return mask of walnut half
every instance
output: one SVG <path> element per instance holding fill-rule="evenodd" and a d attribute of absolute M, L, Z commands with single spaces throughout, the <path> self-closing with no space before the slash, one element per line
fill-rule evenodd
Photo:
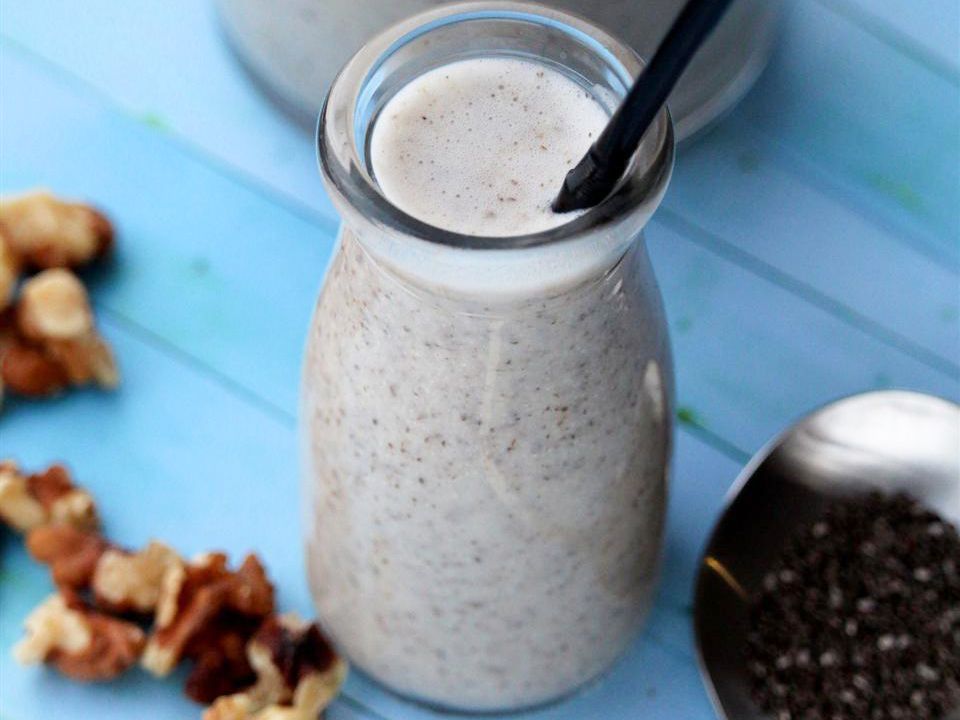
<path fill-rule="evenodd" d="M 119 382 L 119 373 L 109 347 L 96 330 L 92 311 L 86 289 L 73 273 L 65 269 L 52 269 L 41 272 L 24 282 L 16 308 L 18 329 L 27 344 L 35 346 L 62 368 L 71 384 L 82 385 L 91 382 L 108 389 L 116 387 Z"/>
<path fill-rule="evenodd" d="M 19 258 L 14 251 L 10 242 L 7 237 L 7 232 L 0 224 L 0 311 L 5 310 L 12 303 L 21 268 L 21 264 Z"/>
<path fill-rule="evenodd" d="M 0 311 L 0 396 L 7 390 L 26 397 L 47 397 L 59 394 L 70 384 L 65 369 L 58 362 L 51 358 L 40 348 L 30 343 L 23 338 L 17 326 L 16 313 L 13 307 Z"/>
<path fill-rule="evenodd" d="M 53 465 L 43 472 L 29 475 L 23 474 L 16 463 L 10 460 L 0 461 L 0 519 L 17 531 L 24 533 L 43 525 L 52 523 L 69 525 L 81 529 L 92 530 L 100 526 L 92 495 L 74 485 L 67 469 L 61 465 Z"/>
<path fill-rule="evenodd" d="M 152 541 L 143 549 L 133 554 L 116 548 L 108 548 L 97 561 L 91 580 L 91 585 L 97 605 L 117 613 L 147 613 L 155 610 L 159 601 L 165 576 L 169 573 L 176 573 L 183 563 L 175 551 L 163 543 Z"/>
<path fill-rule="evenodd" d="M 103 256 L 112 248 L 114 231 L 110 222 L 104 215 L 89 205 L 62 200 L 45 190 L 37 190 L 18 195 L 0 198 L 0 223 L 12 252 L 28 265 L 41 269 L 56 267 L 79 267 Z"/>
<path fill-rule="evenodd" d="M 180 571 L 182 562 L 177 553 L 164 544 L 154 541 L 138 552 L 129 552 L 111 544 L 95 532 L 82 530 L 69 525 L 54 524 L 37 527 L 28 534 L 26 542 L 28 551 L 35 560 L 50 567 L 54 581 L 60 588 L 76 591 L 92 590 L 97 607 L 118 614 L 136 613 L 141 614 L 152 613 L 157 607 L 166 574 Z"/>
<path fill-rule="evenodd" d="M 26 532 L 45 523 L 49 520 L 49 512 L 29 490 L 26 476 L 21 473 L 16 463 L 8 459 L 0 463 L 0 518 L 10 527 L 20 532 Z"/>
<path fill-rule="evenodd" d="M 59 588 L 77 591 L 86 589 L 90 584 L 99 561 L 110 545 L 97 533 L 76 528 L 69 525 L 43 525 L 28 533 L 26 544 L 28 551 L 35 560 L 49 566 L 55 583 Z"/>
<path fill-rule="evenodd" d="M 55 593 L 32 612 L 25 622 L 27 636 L 14 648 L 16 659 L 22 664 L 48 663 L 67 676 L 82 681 L 101 681 L 113 679 L 135 664 L 141 653 L 145 642 L 144 632 L 134 624 L 95 612 L 88 607 L 73 593 Z"/>
<path fill-rule="evenodd" d="M 262 566 L 255 556 L 249 555 L 235 572 L 228 569 L 226 556 L 221 553 L 211 553 L 199 557 L 187 565 L 180 565 L 165 574 L 157 606 L 154 631 L 149 639 L 142 661 L 143 666 L 154 675 L 163 676 L 168 675 L 182 658 L 196 658 L 201 649 L 196 646 L 207 630 L 221 623 L 234 627 L 249 626 L 251 634 L 261 620 L 272 613 L 274 608 L 274 593 Z"/>
<path fill-rule="evenodd" d="M 347 675 L 347 663 L 337 655 L 316 624 L 309 624 L 292 615 L 267 619 L 248 645 L 248 655 L 250 663 L 257 673 L 257 682 L 243 692 L 219 698 L 204 714 L 203 720 L 315 720 L 319 714 L 336 696 Z"/>

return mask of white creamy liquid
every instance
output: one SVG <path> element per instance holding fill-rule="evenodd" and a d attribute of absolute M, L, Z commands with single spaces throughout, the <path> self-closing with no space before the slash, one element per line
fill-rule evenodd
<path fill-rule="evenodd" d="M 510 58 L 482 58 L 451 63 L 423 74 L 401 89 L 388 103 L 376 120 L 371 140 L 371 158 L 376 180 L 389 200 L 409 214 L 432 225 L 465 234 L 485 236 L 507 236 L 539 232 L 569 222 L 576 214 L 556 214 L 549 208 L 568 170 L 578 162 L 609 120 L 606 111 L 586 90 L 563 74 L 538 63 Z"/>

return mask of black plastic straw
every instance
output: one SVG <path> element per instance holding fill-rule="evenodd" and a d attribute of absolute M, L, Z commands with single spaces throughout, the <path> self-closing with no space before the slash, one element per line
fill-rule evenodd
<path fill-rule="evenodd" d="M 551 206 L 554 211 L 560 213 L 593 207 L 609 195 L 625 171 L 644 134 L 660 110 L 690 60 L 725 12 L 732 0 L 689 0 L 674 22 L 658 49 L 600 135 L 584 157 L 566 176 L 562 188 Z"/>

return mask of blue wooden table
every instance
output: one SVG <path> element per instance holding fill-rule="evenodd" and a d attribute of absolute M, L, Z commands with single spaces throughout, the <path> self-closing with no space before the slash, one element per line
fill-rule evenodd
<path fill-rule="evenodd" d="M 202 0 L 1 0 L 0 5 L 0 191 L 43 185 L 102 204 L 121 228 L 115 266 L 92 276 L 92 290 L 104 331 L 116 349 L 125 379 L 116 395 L 84 390 L 44 404 L 10 403 L 0 418 L 0 457 L 14 456 L 29 468 L 63 458 L 98 498 L 111 536 L 134 547 L 157 535 L 189 554 L 218 545 L 233 554 L 256 550 L 272 569 L 283 607 L 312 613 L 301 569 L 295 414 L 301 347 L 310 311 L 332 249 L 337 220 L 318 180 L 311 139 L 272 108 L 247 82 L 221 42 L 212 7 Z M 874 388 L 905 387 L 960 398 L 960 10 L 955 0 L 796 0 L 789 4 L 782 41 L 757 89 L 723 122 L 682 152 L 668 197 L 649 228 L 648 241 L 666 300 L 678 370 L 678 437 L 663 583 L 651 622 L 636 646 L 606 678 L 574 699 L 530 716 L 536 720 L 701 719 L 713 716 L 695 666 L 690 617 L 691 588 L 697 557 L 727 488 L 751 453 L 798 415 L 831 398 Z M 180 676 L 160 683 L 136 671 L 111 686 L 78 686 L 40 668 L 19 668 L 9 656 L 24 617 L 51 589 L 46 572 L 30 563 L 17 540 L 6 534 L 0 556 L 0 716 L 1 720 L 195 718 L 201 711 L 180 694 Z M 329 718 L 425 720 L 435 715 L 398 700 L 364 678 L 353 676 Z"/>

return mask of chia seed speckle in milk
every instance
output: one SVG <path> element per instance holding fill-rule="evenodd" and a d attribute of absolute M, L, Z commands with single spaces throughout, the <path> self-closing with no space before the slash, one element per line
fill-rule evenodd
<path fill-rule="evenodd" d="M 437 247 L 436 253 L 453 253 L 461 269 L 411 278 L 390 265 L 390 241 L 374 250 L 346 222 L 310 331 L 304 372 L 303 409 L 309 502 L 308 558 L 311 586 L 324 625 L 357 666 L 404 694 L 446 706 L 478 710 L 526 707 L 567 693 L 605 670 L 632 640 L 651 604 L 663 528 L 670 435 L 670 353 L 660 303 L 642 242 L 606 262 L 583 262 L 600 244 L 506 250 L 499 266 L 483 266 L 485 251 Z M 548 209 L 560 182 L 603 127 L 608 114 L 586 90 L 557 71 L 528 60 L 485 58 L 454 62 L 425 73 L 397 92 L 379 115 L 370 143 L 373 171 L 384 195 L 400 209 L 432 225 L 466 234 L 508 236 L 543 230 L 571 220 Z"/>

